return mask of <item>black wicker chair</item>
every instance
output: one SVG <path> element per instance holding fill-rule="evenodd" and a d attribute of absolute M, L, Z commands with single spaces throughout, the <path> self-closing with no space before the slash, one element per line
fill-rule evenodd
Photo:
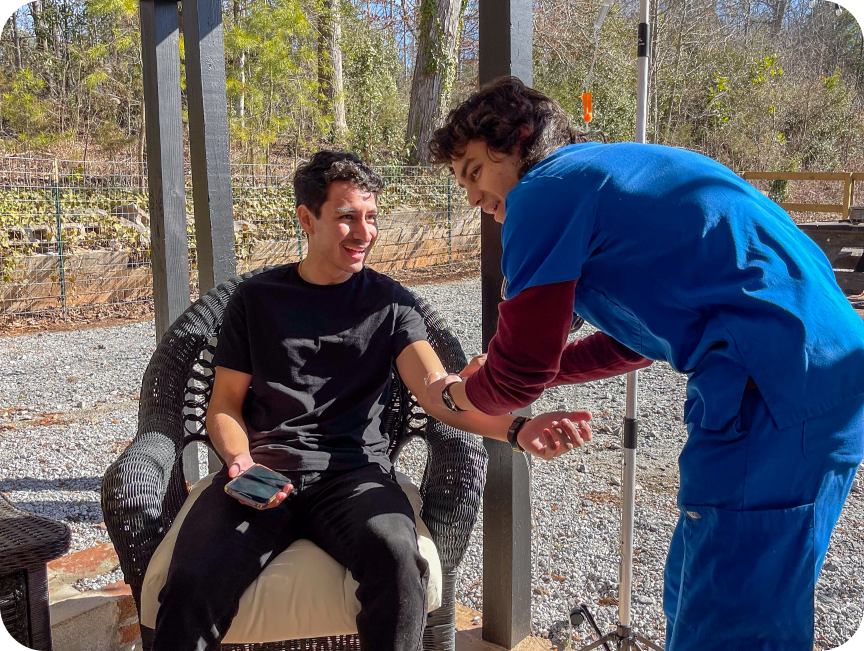
<path fill-rule="evenodd" d="M 171 525 L 189 492 L 183 473 L 182 452 L 185 445 L 194 441 L 207 442 L 204 420 L 213 380 L 211 361 L 227 301 L 239 283 L 269 268 L 264 268 L 231 279 L 198 300 L 175 321 L 158 346 L 144 375 L 140 399 L 138 436 L 106 472 L 102 486 L 102 506 L 107 529 L 117 551 L 123 571 L 139 609 L 142 585 L 150 558 Z M 451 650 L 455 648 L 455 572 L 464 552 L 481 503 L 487 457 L 479 437 L 450 428 L 424 414 L 395 372 L 384 421 L 391 436 L 390 457 L 395 461 L 404 445 L 414 436 L 424 437 L 428 452 L 427 464 L 420 488 L 423 504 L 421 515 L 432 535 L 443 566 L 442 606 L 429 614 L 423 642 L 424 649 Z M 466 360 L 460 344 L 437 314 L 418 296 L 417 301 L 427 327 L 429 341 L 448 370 L 455 371 L 464 367 Z M 357 635 L 256 644 L 222 645 L 222 649 L 257 651 L 359 649 Z M 150 648 L 152 631 L 141 629 L 144 648 Z"/>
<path fill-rule="evenodd" d="M 52 647 L 47 586 L 46 563 L 64 554 L 70 546 L 70 530 L 64 523 L 35 515 L 20 509 L 0 495 L 0 615 L 7 630 L 16 641 L 29 648 L 49 651 Z"/>

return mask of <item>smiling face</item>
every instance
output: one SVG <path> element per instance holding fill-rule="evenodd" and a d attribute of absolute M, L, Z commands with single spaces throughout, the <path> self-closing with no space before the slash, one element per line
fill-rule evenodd
<path fill-rule="evenodd" d="M 485 212 L 493 215 L 496 222 L 503 223 L 505 218 L 505 196 L 519 181 L 518 171 L 519 157 L 515 150 L 509 154 L 503 154 L 489 149 L 485 141 L 477 139 L 469 142 L 462 156 L 452 161 L 452 168 L 458 183 L 467 190 L 469 205 L 479 207 Z"/>
<path fill-rule="evenodd" d="M 328 188 L 327 200 L 323 203 L 318 218 L 304 205 L 298 207 L 298 218 L 302 227 L 309 237 L 308 253 L 302 264 L 301 272 L 304 279 L 315 284 L 336 284 L 348 280 L 351 275 L 362 270 L 366 258 L 377 237 L 377 200 L 375 194 L 346 181 L 333 181 Z"/>

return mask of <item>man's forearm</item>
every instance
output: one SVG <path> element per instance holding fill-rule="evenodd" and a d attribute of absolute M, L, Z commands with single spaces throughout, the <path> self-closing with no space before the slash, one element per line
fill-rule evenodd
<path fill-rule="evenodd" d="M 421 404 L 428 415 L 440 421 L 457 429 L 473 433 L 485 437 L 507 442 L 508 430 L 514 419 L 513 415 L 490 416 L 476 411 L 454 412 L 447 409 L 433 406 L 425 406 Z"/>
<path fill-rule="evenodd" d="M 250 454 L 249 442 L 242 416 L 238 414 L 234 415 L 220 410 L 212 414 L 208 412 L 206 421 L 208 436 L 222 459 L 228 462 L 241 454 Z"/>

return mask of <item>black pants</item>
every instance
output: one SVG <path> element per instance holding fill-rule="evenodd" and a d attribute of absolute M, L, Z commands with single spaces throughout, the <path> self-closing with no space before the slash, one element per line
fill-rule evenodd
<path fill-rule="evenodd" d="M 429 575 L 428 564 L 419 552 L 412 506 L 392 475 L 374 463 L 352 471 L 307 472 L 291 478 L 300 484 L 300 491 L 275 508 L 261 511 L 242 504 L 223 492 L 229 477 L 224 467 L 192 506 L 179 532 L 165 585 L 160 593 L 154 641 L 154 651 L 199 651 L 217 649 L 239 608 L 240 597 L 268 563 L 300 537 L 311 540 L 350 571 L 359 585 L 356 595 L 362 608 L 356 619 L 362 649 L 372 651 L 415 651 L 420 648 L 426 617 L 426 587 Z"/>

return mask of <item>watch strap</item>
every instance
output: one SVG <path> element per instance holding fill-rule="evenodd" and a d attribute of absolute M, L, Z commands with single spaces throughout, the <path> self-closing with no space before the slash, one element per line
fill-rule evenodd
<path fill-rule="evenodd" d="M 447 409 L 454 412 L 463 412 L 466 411 L 458 406 L 450 393 L 450 388 L 457 382 L 454 382 L 446 385 L 442 392 L 442 400 Z"/>
<path fill-rule="evenodd" d="M 518 442 L 518 434 L 521 429 L 530 418 L 525 416 L 516 416 L 508 429 L 507 436 L 507 440 L 513 450 L 517 452 L 526 452 Z"/>

